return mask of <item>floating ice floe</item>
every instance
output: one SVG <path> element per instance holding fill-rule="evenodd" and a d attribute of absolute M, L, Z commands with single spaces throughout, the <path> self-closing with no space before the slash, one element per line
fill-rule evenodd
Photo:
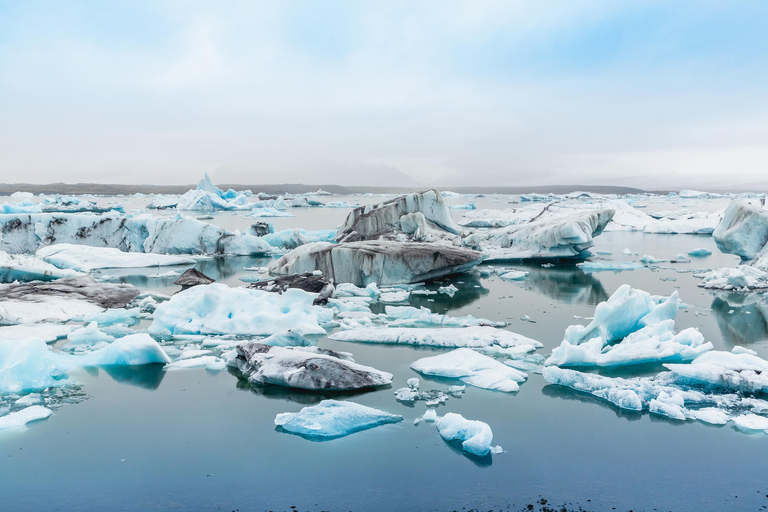
<path fill-rule="evenodd" d="M 665 366 L 675 374 L 679 381 L 699 386 L 709 386 L 716 389 L 733 391 L 746 394 L 761 393 L 768 393 L 768 361 L 750 353 L 738 353 L 719 351 L 711 351 L 696 358 L 689 364 L 665 364 Z"/>
<path fill-rule="evenodd" d="M 45 322 L 63 322 L 71 320 L 87 320 L 103 312 L 105 308 L 121 308 L 138 295 L 139 290 L 132 285 L 122 284 L 99 283 L 89 276 L 66 278 L 50 282 L 19 283 L 0 285 L 0 325 L 19 324 L 31 324 Z"/>
<path fill-rule="evenodd" d="M 0 243 L 0 249 L 12 253 L 34 253 L 43 246 L 64 243 L 114 248 L 127 252 L 174 254 L 214 254 L 247 255 L 269 254 L 273 249 L 267 242 L 256 236 L 237 234 L 187 216 L 179 215 L 169 218 L 156 218 L 148 214 L 140 215 L 123 215 L 116 212 L 109 212 L 103 215 L 62 213 L 56 214 L 14 214 L 0 215 L 0 229 L 3 233 Z"/>
<path fill-rule="evenodd" d="M 137 333 L 120 338 L 100 349 L 81 355 L 72 355 L 54 352 L 42 340 L 10 340 L 0 341 L 0 393 L 26 393 L 62 385 L 67 383 L 67 372 L 74 368 L 86 366 L 139 365 L 158 363 L 169 363 L 170 359 L 157 342 L 146 333 Z"/>
<path fill-rule="evenodd" d="M 674 334 L 675 318 L 681 303 L 676 292 L 659 304 L 646 292 L 623 285 L 605 302 L 598 304 L 592 321 L 588 326 L 574 325 L 568 327 L 561 345 L 554 350 L 544 364 L 563 366 L 610 366 L 658 362 L 675 362 L 692 360 L 712 348 L 712 344 L 704 341 L 703 335 L 693 328 L 685 329 L 678 334 Z"/>
<path fill-rule="evenodd" d="M 708 256 L 712 254 L 713 253 L 709 250 L 705 248 L 698 248 L 690 250 L 687 254 L 690 256 L 698 258 L 703 258 Z"/>
<path fill-rule="evenodd" d="M 38 405 L 32 405 L 19 411 L 13 412 L 7 415 L 0 417 L 0 430 L 23 427 L 32 422 L 48 418 L 52 413 L 51 409 Z"/>
<path fill-rule="evenodd" d="M 458 397 L 465 391 L 465 386 L 450 386 L 446 392 L 439 390 L 419 391 L 420 382 L 418 378 L 410 378 L 407 382 L 408 387 L 400 388 L 395 391 L 395 397 L 397 401 L 402 402 L 413 403 L 417 401 L 423 401 L 427 407 L 436 407 L 445 403 L 451 397 Z"/>
<path fill-rule="evenodd" d="M 83 272 L 89 272 L 96 269 L 117 268 L 129 268 L 152 267 L 195 264 L 196 260 L 186 257 L 162 254 L 124 252 L 116 248 L 104 247 L 95 247 L 62 243 L 40 248 L 37 252 L 37 256 L 61 269 L 70 269 Z"/>
<path fill-rule="evenodd" d="M 493 434 L 489 425 L 481 421 L 475 420 L 467 420 L 462 415 L 454 413 L 447 413 L 436 421 L 436 426 L 441 437 L 447 441 L 456 441 L 460 442 L 463 450 L 475 456 L 482 457 L 489 455 L 491 453 L 498 453 L 502 452 L 501 446 L 492 446 Z"/>
<path fill-rule="evenodd" d="M 360 207 L 353 210 L 339 229 L 336 235 L 337 242 L 354 242 L 364 240 L 373 240 L 385 237 L 394 237 L 399 234 L 416 241 L 429 240 L 446 236 L 452 238 L 461 233 L 461 227 L 453 220 L 447 203 L 442 195 L 436 190 L 430 190 L 423 192 L 406 195 L 377 204 Z"/>
<path fill-rule="evenodd" d="M 390 327 L 461 327 L 482 326 L 505 327 L 507 322 L 497 322 L 485 319 L 478 319 L 471 315 L 460 317 L 455 317 L 432 312 L 427 307 L 417 308 L 409 306 L 385 306 L 386 321 Z"/>
<path fill-rule="evenodd" d="M 376 282 L 379 286 L 414 283 L 465 271 L 482 262 L 483 254 L 464 248 L 434 243 L 398 242 L 375 240 L 334 244 L 320 242 L 307 244 L 293 250 L 270 265 L 269 270 L 272 275 L 305 273 L 320 270 L 323 275 L 332 279 L 336 283 L 350 283 L 360 287 Z"/>
<path fill-rule="evenodd" d="M 351 402 L 332 400 L 324 400 L 316 405 L 305 407 L 297 413 L 283 413 L 276 415 L 275 424 L 287 432 L 310 438 L 327 440 L 342 437 L 357 432 L 390 423 L 396 423 L 402 421 L 402 416 L 392 414 Z"/>
<path fill-rule="evenodd" d="M 607 271 L 619 272 L 635 270 L 644 268 L 643 264 L 636 262 L 622 262 L 599 260 L 581 262 L 576 265 L 585 272 L 589 273 Z"/>
<path fill-rule="evenodd" d="M 112 336 L 101 331 L 97 322 L 90 322 L 89 324 L 74 331 L 67 335 L 67 343 L 61 347 L 62 350 L 76 353 L 92 351 L 106 346 L 116 339 Z"/>
<path fill-rule="evenodd" d="M 508 392 L 519 392 L 519 383 L 526 381 L 527 375 L 492 358 L 474 351 L 467 348 L 459 348 L 447 353 L 420 359 L 411 364 L 412 369 L 424 375 L 457 379 L 468 385 L 484 389 Z"/>
<path fill-rule="evenodd" d="M 676 215 L 672 218 L 667 217 L 655 218 L 643 212 L 620 200 L 615 200 L 607 203 L 616 212 L 610 224 L 606 227 L 604 231 L 642 231 L 647 233 L 668 234 L 711 234 L 715 229 L 722 215 L 722 211 L 710 213 L 706 212 L 698 212 Z"/>
<path fill-rule="evenodd" d="M 178 293 L 169 300 L 157 306 L 149 330 L 153 333 L 188 334 L 221 334 L 270 335 L 290 328 L 304 334 L 326 334 L 320 324 L 332 320 L 332 311 L 313 305 L 316 295 L 297 289 L 288 289 L 281 294 L 246 288 L 231 288 L 222 284 L 198 285 Z"/>
<path fill-rule="evenodd" d="M 524 271 L 510 270 L 499 274 L 499 277 L 504 280 L 511 281 L 520 281 L 525 279 L 529 272 Z"/>
<path fill-rule="evenodd" d="M 251 384 L 260 386 L 267 385 L 277 385 L 286 387 L 318 391 L 339 391 L 378 387 L 391 384 L 392 374 L 355 363 L 349 354 L 336 352 L 315 347 L 291 347 L 269 346 L 254 341 L 237 345 L 237 356 L 228 361 L 229 365 L 238 368 Z"/>
<path fill-rule="evenodd" d="M 66 336 L 79 327 L 75 325 L 66 325 L 46 323 L 40 323 L 36 324 L 24 324 L 0 326 L 0 340 L 29 340 L 34 341 L 38 340 L 47 343 L 55 341 Z"/>
<path fill-rule="evenodd" d="M 768 288 L 768 273 L 755 267 L 744 265 L 740 265 L 732 268 L 726 267 L 706 273 L 703 279 L 698 286 L 708 289 L 735 290 L 748 290 Z"/>
<path fill-rule="evenodd" d="M 329 335 L 329 339 L 355 342 L 437 347 L 446 348 L 489 348 L 495 346 L 506 349 L 514 349 L 515 353 L 522 354 L 532 352 L 543 346 L 540 342 L 507 330 L 486 326 L 446 328 L 437 329 L 392 327 L 386 328 L 362 328 L 340 331 Z"/>
<path fill-rule="evenodd" d="M 11 283 L 15 281 L 23 282 L 32 281 L 49 281 L 62 278 L 73 277 L 80 275 L 77 271 L 66 269 L 62 269 L 45 261 L 39 257 L 16 254 L 9 254 L 0 250 L 0 283 Z"/>

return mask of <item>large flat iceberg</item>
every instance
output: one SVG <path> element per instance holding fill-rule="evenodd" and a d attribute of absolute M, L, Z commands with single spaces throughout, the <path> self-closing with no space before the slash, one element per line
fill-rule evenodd
<path fill-rule="evenodd" d="M 231 288 L 223 284 L 216 283 L 207 285 L 198 285 L 178 293 L 156 308 L 149 331 L 153 333 L 186 334 L 218 334 L 271 335 L 291 328 L 303 334 L 326 334 L 320 324 L 331 319 L 332 311 L 313 305 L 316 295 L 297 289 L 289 289 L 281 294 L 246 288 Z"/>
<path fill-rule="evenodd" d="M 519 392 L 519 383 L 526 381 L 527 375 L 492 358 L 466 348 L 459 348 L 450 352 L 420 359 L 411 364 L 412 369 L 424 375 L 457 379 L 468 385 L 484 389 L 507 392 Z"/>
<path fill-rule="evenodd" d="M 117 268 L 129 268 L 152 267 L 195 264 L 196 260 L 191 258 L 173 255 L 145 253 L 125 252 L 115 248 L 105 247 L 96 247 L 63 243 L 40 248 L 37 252 L 37 256 L 61 269 L 72 269 L 76 271 L 89 272 L 96 269 Z"/>
<path fill-rule="evenodd" d="M 313 439 L 328 440 L 345 436 L 350 434 L 382 425 L 402 421 L 402 416 L 392 414 L 351 402 L 332 400 L 324 400 L 317 405 L 306 407 L 297 413 L 283 413 L 276 415 L 275 424 L 287 432 Z"/>

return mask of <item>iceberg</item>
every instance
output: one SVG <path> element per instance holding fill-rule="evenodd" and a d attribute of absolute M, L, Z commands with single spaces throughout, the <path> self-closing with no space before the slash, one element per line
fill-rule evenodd
<path fill-rule="evenodd" d="M 52 413 L 51 409 L 38 405 L 32 405 L 19 411 L 13 412 L 7 415 L 0 417 L 0 430 L 3 430 L 11 428 L 17 428 L 25 426 L 31 422 L 37 421 L 48 418 Z"/>
<path fill-rule="evenodd" d="M 277 232 L 269 233 L 262 236 L 263 239 L 273 247 L 291 250 L 308 243 L 319 242 L 333 242 L 336 232 L 335 230 L 325 230 L 309 231 L 302 229 L 290 229 Z"/>
<path fill-rule="evenodd" d="M 316 405 L 305 407 L 298 413 L 283 413 L 276 415 L 275 424 L 285 431 L 311 439 L 328 440 L 345 436 L 357 432 L 390 423 L 396 423 L 402 421 L 402 416 L 392 414 L 351 402 L 332 400 L 324 400 Z"/>
<path fill-rule="evenodd" d="M 711 351 L 696 358 L 689 364 L 665 364 L 664 366 L 674 373 L 678 381 L 691 385 L 709 387 L 749 394 L 758 393 L 768 393 L 768 361 L 749 353 L 738 353 L 719 351 Z"/>
<path fill-rule="evenodd" d="M 380 286 L 413 283 L 466 271 L 482 261 L 483 255 L 479 252 L 463 248 L 434 243 L 375 241 L 346 242 L 338 245 L 322 242 L 306 244 L 293 250 L 270 265 L 269 270 L 271 275 L 297 274 L 318 271 L 336 283 L 349 283 L 363 287 L 375 282 Z"/>
<path fill-rule="evenodd" d="M 40 248 L 37 252 L 37 256 L 61 269 L 70 269 L 82 272 L 90 272 L 97 269 L 155 267 L 177 265 L 192 265 L 197 262 L 193 258 L 162 254 L 124 252 L 116 248 L 87 246 L 62 243 Z"/>
<path fill-rule="evenodd" d="M 529 222 L 489 231 L 485 240 L 480 242 L 480 247 L 489 260 L 515 260 L 541 258 L 568 258 L 577 257 L 594 245 L 593 238 L 599 235 L 612 218 L 614 213 L 613 209 L 593 209 L 589 210 L 574 210 L 569 212 L 543 216 Z"/>
<path fill-rule="evenodd" d="M 462 447 L 466 452 L 479 457 L 483 457 L 493 453 L 498 453 L 502 451 L 501 447 L 497 446 L 491 446 L 493 438 L 492 430 L 489 425 L 481 421 L 473 420 L 468 420 L 459 414 L 453 413 L 447 413 L 436 421 L 436 426 L 441 437 L 447 441 L 456 441 L 461 442 Z"/>
<path fill-rule="evenodd" d="M 266 217 L 294 217 L 293 214 L 288 212 L 269 207 L 264 207 L 256 206 L 247 217 L 259 218 Z"/>
<path fill-rule="evenodd" d="M 337 231 L 336 242 L 353 242 L 378 239 L 387 236 L 393 236 L 399 233 L 411 235 L 414 239 L 421 240 L 429 236 L 457 235 L 461 233 L 461 227 L 453 220 L 447 203 L 442 195 L 435 189 L 406 195 L 378 204 L 359 207 L 351 211 L 345 222 Z"/>
<path fill-rule="evenodd" d="M 713 253 L 709 250 L 705 248 L 698 248 L 690 250 L 687 254 L 690 255 L 688 256 L 699 258 L 703 258 L 708 256 L 712 254 Z"/>
<path fill-rule="evenodd" d="M 291 328 L 303 334 L 326 334 L 320 324 L 330 320 L 331 311 L 313 305 L 316 295 L 297 289 L 288 289 L 281 294 L 246 288 L 231 288 L 221 283 L 195 286 L 180 292 L 167 301 L 157 306 L 148 332 L 159 334 L 227 334 L 250 335 L 271 335 Z"/>
<path fill-rule="evenodd" d="M 0 341 L 0 393 L 25 393 L 44 390 L 49 387 L 61 386 L 68 382 L 67 372 L 73 368 L 87 366 L 139 365 L 171 362 L 167 355 L 156 341 L 145 333 L 136 333 L 116 340 L 103 348 L 81 355 L 72 355 L 54 352 L 42 340 L 8 340 Z"/>
<path fill-rule="evenodd" d="M 231 189 L 225 192 L 214 185 L 207 172 L 204 177 L 198 184 L 197 188 L 189 191 L 184 194 L 176 201 L 175 205 L 178 210 L 202 211 L 229 210 L 245 210 L 251 208 L 247 196 L 239 194 L 235 191 Z"/>
<path fill-rule="evenodd" d="M 611 366 L 659 362 L 690 361 L 714 347 L 704 340 L 703 335 L 693 328 L 685 329 L 678 334 L 674 334 L 675 318 L 681 304 L 676 291 L 668 298 L 657 304 L 650 294 L 641 290 L 633 289 L 628 285 L 622 285 L 609 299 L 596 307 L 594 318 L 588 326 L 574 325 L 568 327 L 561 345 L 554 350 L 544 364 L 563 366 Z"/>
<path fill-rule="evenodd" d="M 313 294 L 318 294 L 313 303 L 317 305 L 327 303 L 329 298 L 334 294 L 334 287 L 332 283 L 322 276 L 314 273 L 304 273 L 294 275 L 278 276 L 272 279 L 250 283 L 247 288 L 262 290 L 270 292 L 282 293 L 289 289 L 300 289 Z"/>
<path fill-rule="evenodd" d="M 71 320 L 83 320 L 99 314 L 106 308 L 122 308 L 139 294 L 138 289 L 131 285 L 121 284 L 99 283 L 89 276 L 65 278 L 50 282 L 17 283 L 0 285 L 0 325 L 17 324 L 30 324 L 46 322 L 63 322 Z"/>
<path fill-rule="evenodd" d="M 721 221 L 714 230 L 713 237 L 718 248 L 725 253 L 735 254 L 746 260 L 752 260 L 760 255 L 768 242 L 768 214 L 760 208 L 739 200 L 733 200 L 729 204 L 724 213 Z"/>
<path fill-rule="evenodd" d="M 435 347 L 446 348 L 486 348 L 494 346 L 505 348 L 514 348 L 521 354 L 532 352 L 543 346 L 540 342 L 510 331 L 487 326 L 444 328 L 436 329 L 391 327 L 387 328 L 362 328 L 340 331 L 329 335 L 329 339 L 340 341 Z"/>
<path fill-rule="evenodd" d="M 252 255 L 269 254 L 273 248 L 259 237 L 245 234 L 239 235 L 181 214 L 170 218 L 156 218 L 148 214 L 134 216 L 110 212 L 103 215 L 62 213 L 56 214 L 0 214 L 0 230 L 4 234 L 0 239 L 0 250 L 12 253 L 34 253 L 43 246 L 61 243 L 115 248 L 125 252 L 176 254 L 217 254 Z"/>
<path fill-rule="evenodd" d="M 32 256 L 8 254 L 8 253 L 0 250 L 0 283 L 11 283 L 15 281 L 25 282 L 32 281 L 50 281 L 62 278 L 75 277 L 81 274 L 77 271 L 65 269 L 63 270 L 37 257 Z"/>
<path fill-rule="evenodd" d="M 604 230 L 609 231 L 640 231 L 648 233 L 665 234 L 699 234 L 708 235 L 713 233 L 721 218 L 722 211 L 714 212 L 698 212 L 674 215 L 674 218 L 668 217 L 655 218 L 643 212 L 620 200 L 615 200 L 607 203 L 616 212 L 611 222 Z"/>
<path fill-rule="evenodd" d="M 68 342 L 60 348 L 64 351 L 77 352 L 85 352 L 90 351 L 104 347 L 115 340 L 115 338 L 101 331 L 97 322 L 90 322 L 87 325 L 76 330 L 67 335 Z"/>
<path fill-rule="evenodd" d="M 391 384 L 392 374 L 352 362 L 347 355 L 312 347 L 292 347 L 270 346 L 256 341 L 237 345 L 237 356 L 229 361 L 228 365 L 237 367 L 250 383 L 258 386 L 273 385 L 316 391 L 343 391 L 378 387 Z"/>
<path fill-rule="evenodd" d="M 0 326 L 0 340 L 38 340 L 44 343 L 49 343 L 65 337 L 73 331 L 79 326 L 45 323 L 37 324 L 24 324 Z"/>
<path fill-rule="evenodd" d="M 519 392 L 519 383 L 526 381 L 527 375 L 492 358 L 474 351 L 467 348 L 459 348 L 447 353 L 420 359 L 411 364 L 412 369 L 424 375 L 458 379 L 468 385 L 480 388 L 505 392 Z"/>
<path fill-rule="evenodd" d="M 741 265 L 734 268 L 723 268 L 706 273 L 703 279 L 698 286 L 707 289 L 734 290 L 748 290 L 768 288 L 768 273 L 753 266 Z"/>

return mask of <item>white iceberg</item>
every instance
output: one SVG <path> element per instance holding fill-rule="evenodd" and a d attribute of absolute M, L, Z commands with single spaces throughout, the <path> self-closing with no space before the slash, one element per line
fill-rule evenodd
<path fill-rule="evenodd" d="M 288 289 L 281 294 L 246 288 L 231 288 L 222 284 L 215 284 L 195 286 L 176 294 L 169 300 L 159 305 L 154 312 L 153 321 L 149 328 L 150 333 L 271 335 L 290 328 L 302 334 L 326 334 L 320 324 L 330 320 L 331 311 L 312 304 L 317 295 L 298 289 Z"/>
<path fill-rule="evenodd" d="M 710 387 L 744 393 L 768 393 L 768 361 L 749 353 L 738 353 L 719 351 L 711 351 L 696 358 L 689 364 L 664 364 L 667 368 L 673 372 L 679 381 L 692 385 Z"/>
<path fill-rule="evenodd" d="M 447 441 L 459 441 L 466 452 L 479 457 L 483 457 L 491 453 L 497 453 L 501 452 L 501 447 L 497 446 L 491 446 L 493 438 L 493 434 L 489 425 L 481 421 L 473 420 L 468 420 L 459 414 L 453 413 L 447 413 L 436 422 L 436 426 L 441 437 Z"/>
<path fill-rule="evenodd" d="M 492 358 L 466 348 L 459 348 L 450 352 L 420 359 L 411 364 L 412 369 L 425 375 L 457 379 L 468 385 L 480 388 L 505 392 L 519 392 L 519 383 L 526 381 L 527 375 Z"/>
<path fill-rule="evenodd" d="M 18 254 L 10 254 L 0 250 L 0 283 L 11 283 L 15 281 L 25 282 L 28 281 L 49 281 L 62 278 L 75 277 L 81 274 L 73 270 L 61 269 L 49 263 L 38 257 Z"/>
<path fill-rule="evenodd" d="M 83 272 L 90 272 L 96 269 L 153 267 L 177 265 L 191 265 L 197 262 L 192 258 L 172 255 L 145 253 L 125 252 L 115 248 L 105 247 L 95 247 L 62 243 L 40 248 L 37 252 L 37 256 L 61 269 L 70 269 Z"/>
<path fill-rule="evenodd" d="M 13 412 L 7 415 L 0 417 L 0 430 L 3 430 L 11 428 L 19 428 L 25 426 L 30 422 L 37 421 L 48 418 L 52 414 L 51 410 L 45 407 L 37 405 L 32 405 L 19 411 Z"/>
<path fill-rule="evenodd" d="M 402 421 L 402 416 L 392 414 L 351 402 L 332 400 L 324 400 L 317 405 L 305 407 L 297 413 L 282 413 L 277 415 L 274 423 L 285 431 L 305 437 L 328 440 L 341 437 L 364 430 L 376 427 L 380 425 Z"/>
<path fill-rule="evenodd" d="M 713 237 L 719 249 L 723 252 L 737 255 L 746 260 L 750 260 L 758 257 L 765 247 L 768 240 L 768 213 L 756 206 L 751 205 L 741 200 L 733 200 L 726 209 L 721 221 L 713 232 Z"/>
<path fill-rule="evenodd" d="M 733 268 L 726 267 L 706 273 L 703 279 L 698 286 L 708 289 L 733 290 L 744 290 L 763 289 L 768 288 L 768 273 L 755 267 L 746 265 L 740 265 Z"/>

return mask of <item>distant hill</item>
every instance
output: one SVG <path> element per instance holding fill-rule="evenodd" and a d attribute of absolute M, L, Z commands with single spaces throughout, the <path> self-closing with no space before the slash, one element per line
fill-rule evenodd
<path fill-rule="evenodd" d="M 179 185 L 131 185 L 84 183 L 69 184 L 65 183 L 37 184 L 16 183 L 14 184 L 0 184 L 0 195 L 9 195 L 18 191 L 30 192 L 36 194 L 91 194 L 110 195 L 142 193 L 147 194 L 182 194 L 191 189 L 196 188 L 197 184 Z M 254 185 L 218 183 L 218 187 L 223 189 L 248 190 L 270 194 L 292 194 L 313 192 L 319 189 L 337 194 L 374 193 L 408 193 L 423 190 L 429 187 L 378 187 L 356 186 L 289 184 L 271 185 Z M 628 187 L 575 185 L 555 185 L 553 186 L 508 187 L 481 186 L 467 187 L 433 187 L 439 190 L 449 190 L 464 194 L 518 194 L 535 193 L 546 194 L 550 193 L 563 194 L 578 191 L 613 194 L 645 193 L 640 189 Z"/>

